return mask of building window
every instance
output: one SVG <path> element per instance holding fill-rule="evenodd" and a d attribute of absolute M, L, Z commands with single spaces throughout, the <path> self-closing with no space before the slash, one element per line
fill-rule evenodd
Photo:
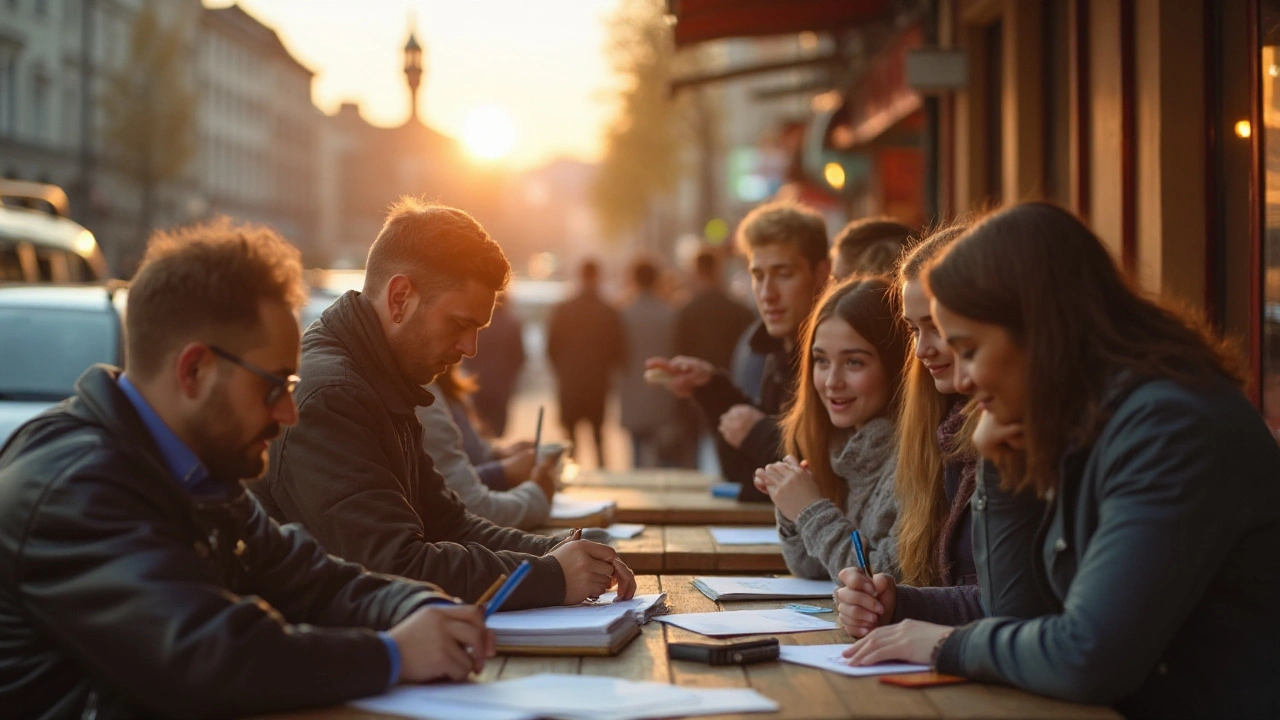
<path fill-rule="evenodd" d="M 31 136 L 34 140 L 42 142 L 51 138 L 50 117 L 49 109 L 50 101 L 50 81 L 41 67 L 32 75 Z"/>

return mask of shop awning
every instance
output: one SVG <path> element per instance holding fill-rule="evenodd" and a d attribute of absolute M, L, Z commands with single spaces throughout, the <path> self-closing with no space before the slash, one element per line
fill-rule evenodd
<path fill-rule="evenodd" d="M 848 28 L 873 19 L 886 10 L 888 0 L 668 0 L 669 14 L 675 17 L 674 36 L 676 45 L 681 46 L 728 37 L 749 37 L 797 33 L 807 31 L 830 31 Z"/>

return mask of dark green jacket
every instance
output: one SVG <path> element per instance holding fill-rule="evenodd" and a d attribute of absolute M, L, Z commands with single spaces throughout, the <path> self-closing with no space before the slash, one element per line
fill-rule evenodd
<path fill-rule="evenodd" d="M 1005 514 L 975 495 L 975 548 L 985 596 L 991 587 L 1001 588 L 1003 607 L 1049 605 L 1054 611 L 1033 617 L 998 614 L 957 629 L 942 647 L 937 666 L 944 672 L 1010 683 L 1031 691 L 1080 702 L 1112 704 L 1127 715 L 1142 717 L 1280 717 L 1280 683 L 1274 675 L 1280 659 L 1280 448 L 1247 398 L 1226 383 L 1199 389 L 1161 379 L 1137 384 L 1111 402 L 1113 414 L 1092 446 L 1071 451 L 1061 460 L 1059 488 L 1036 535 L 1031 560 L 991 565 L 979 554 L 978 514 L 989 533 L 1000 534 L 1006 520 L 1022 525 L 1008 534 L 1026 536 L 1026 512 Z"/>

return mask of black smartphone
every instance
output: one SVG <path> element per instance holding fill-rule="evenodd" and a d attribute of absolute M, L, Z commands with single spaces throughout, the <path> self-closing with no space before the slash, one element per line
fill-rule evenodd
<path fill-rule="evenodd" d="M 668 657 L 672 659 L 688 660 L 713 665 L 726 665 L 745 664 L 775 660 L 779 657 L 779 643 L 776 638 L 749 640 L 719 644 L 691 643 L 668 643 Z"/>

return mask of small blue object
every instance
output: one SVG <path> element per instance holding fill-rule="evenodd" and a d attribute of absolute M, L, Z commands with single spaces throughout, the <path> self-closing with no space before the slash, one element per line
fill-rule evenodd
<path fill-rule="evenodd" d="M 805 604 L 791 603 L 787 603 L 785 607 L 794 611 L 809 614 L 821 614 L 833 612 L 832 608 L 827 608 Z"/>
<path fill-rule="evenodd" d="M 859 531 L 854 529 L 851 534 L 851 539 L 858 567 L 863 570 L 864 574 L 869 574 L 867 562 Z"/>
<path fill-rule="evenodd" d="M 487 619 L 499 609 L 529 572 L 532 568 L 530 561 L 525 560 L 517 567 L 485 606 L 483 618 Z"/>
<path fill-rule="evenodd" d="M 711 495 L 715 497 L 735 499 L 739 497 L 742 488 L 741 484 L 724 482 L 726 483 L 717 483 L 711 486 Z"/>

